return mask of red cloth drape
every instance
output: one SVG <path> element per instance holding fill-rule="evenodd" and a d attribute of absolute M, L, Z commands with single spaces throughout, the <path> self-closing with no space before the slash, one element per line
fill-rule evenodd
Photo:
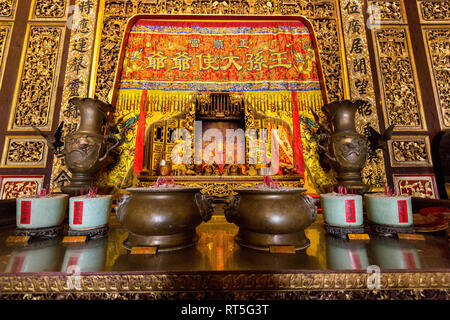
<path fill-rule="evenodd" d="M 134 165 L 133 169 L 136 174 L 140 173 L 143 167 L 143 156 L 144 152 L 145 134 L 145 126 L 147 107 L 147 92 L 148 91 L 144 90 L 141 97 L 141 101 L 140 112 L 139 116 L 137 133 L 136 138 Z"/>
<path fill-rule="evenodd" d="M 302 148 L 301 131 L 298 106 L 297 97 L 297 92 L 292 90 L 293 112 L 293 124 L 294 146 L 294 160 L 297 173 L 303 175 L 304 173 L 304 161 Z"/>

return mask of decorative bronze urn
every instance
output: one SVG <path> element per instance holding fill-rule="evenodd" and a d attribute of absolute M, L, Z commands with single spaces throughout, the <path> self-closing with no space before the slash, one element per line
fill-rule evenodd
<path fill-rule="evenodd" d="M 202 221 L 207 222 L 211 217 L 213 212 L 212 199 L 206 194 L 200 193 L 201 188 L 179 187 L 150 187 L 148 188 L 130 188 L 126 189 L 132 195 L 124 195 L 116 209 L 118 218 L 120 222 L 129 232 L 128 239 L 124 242 L 124 246 L 129 250 L 133 247 L 140 246 L 154 246 L 158 247 L 158 251 L 170 251 L 185 248 L 194 245 L 198 238 L 196 232 L 196 228 Z"/>
<path fill-rule="evenodd" d="M 74 104 L 80 112 L 80 121 L 78 129 L 74 132 L 68 134 L 65 139 L 64 148 L 65 163 L 68 169 L 72 174 L 71 183 L 67 186 L 61 188 L 63 192 L 73 196 L 82 189 L 86 189 L 92 186 L 95 175 L 103 164 L 111 150 L 112 150 L 120 144 L 120 140 L 113 135 L 104 136 L 102 131 L 103 125 L 107 117 L 107 113 L 112 110 L 112 105 L 103 102 L 99 100 L 88 98 L 73 98 L 68 102 Z M 108 146 L 109 140 L 113 143 Z"/>
<path fill-rule="evenodd" d="M 319 146 L 324 150 L 329 161 L 337 173 L 337 178 L 339 185 L 344 187 L 349 190 L 354 189 L 358 194 L 363 194 L 369 190 L 369 186 L 363 183 L 361 175 L 361 171 L 366 161 L 368 154 L 368 142 L 367 138 L 356 131 L 355 124 L 355 114 L 357 109 L 365 102 L 361 100 L 351 101 L 349 99 L 330 103 L 324 106 L 330 116 L 332 127 L 330 133 L 325 135 L 327 138 L 324 145 Z"/>
<path fill-rule="evenodd" d="M 304 230 L 315 221 L 317 213 L 317 208 L 310 197 L 303 194 L 306 188 L 296 188 L 287 187 L 276 189 L 248 188 L 235 190 L 238 194 L 229 198 L 224 209 L 225 215 L 228 222 L 234 223 L 239 226 L 239 230 L 235 240 L 242 246 L 258 250 L 269 251 L 270 246 L 294 246 L 296 250 L 306 249 L 310 244 L 310 240 L 305 236 Z"/>

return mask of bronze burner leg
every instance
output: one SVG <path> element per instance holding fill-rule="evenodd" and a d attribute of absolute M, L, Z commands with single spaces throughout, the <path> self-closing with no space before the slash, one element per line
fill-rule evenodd
<path fill-rule="evenodd" d="M 305 249 L 310 246 L 310 240 L 308 239 L 303 231 L 286 234 L 266 234 L 254 232 L 246 229 L 240 228 L 238 233 L 235 239 L 237 243 L 245 247 L 253 249 L 265 251 L 269 251 L 269 246 L 275 246 L 279 245 L 288 246 L 294 246 L 296 250 L 300 250 Z"/>
<path fill-rule="evenodd" d="M 123 244 L 123 245 L 127 250 L 131 250 L 132 247 L 141 246 L 158 246 L 158 252 L 173 251 L 189 247 L 194 245 L 198 240 L 198 236 L 194 228 L 191 230 L 171 235 L 151 236 L 140 235 L 136 234 L 130 232 L 128 237 Z"/>

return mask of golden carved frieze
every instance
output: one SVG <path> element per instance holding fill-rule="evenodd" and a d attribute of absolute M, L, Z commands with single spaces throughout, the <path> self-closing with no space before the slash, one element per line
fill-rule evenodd
<path fill-rule="evenodd" d="M 440 123 L 441 129 L 450 129 L 450 72 L 450 53 L 449 49 L 450 27 L 423 27 L 422 29 L 427 53 L 428 65 L 430 70 L 432 82 Z"/>
<path fill-rule="evenodd" d="M 0 22 L 0 86 L 1 88 L 3 77 L 3 73 L 5 66 L 7 55 L 9 51 L 9 47 L 10 43 L 13 24 L 12 22 Z"/>
<path fill-rule="evenodd" d="M 221 182 L 221 177 L 213 176 L 209 180 L 193 177 L 177 177 L 177 185 L 202 188 L 201 193 L 206 193 L 215 198 L 224 198 L 236 194 L 235 189 L 244 188 L 250 188 L 262 184 L 262 179 L 251 180 L 251 177 L 241 176 L 232 176 L 232 182 L 228 181 Z M 279 184 L 285 187 L 303 187 L 304 181 L 299 176 L 299 180 L 290 180 L 276 179 Z M 149 187 L 153 185 L 155 181 L 140 181 L 138 185 L 140 187 Z M 157 180 L 155 176 L 153 180 Z"/>
<path fill-rule="evenodd" d="M 424 1 L 417 1 L 418 8 L 420 20 L 421 23 L 450 23 L 450 0 L 426 0 Z"/>
<path fill-rule="evenodd" d="M 432 166 L 431 151 L 429 137 L 427 136 L 395 136 L 390 140 L 388 141 L 388 145 L 391 163 L 392 167 L 415 167 Z"/>
<path fill-rule="evenodd" d="M 391 24 L 400 23 L 407 23 L 406 15 L 403 3 L 403 0 L 375 0 L 373 1 L 369 1 L 369 5 L 368 12 L 374 19 L 378 20 L 377 22 L 386 24 L 387 23 Z M 372 21 L 375 22 L 375 20 Z"/>
<path fill-rule="evenodd" d="M 35 4 L 33 10 L 33 14 L 32 19 L 50 19 L 54 20 L 57 19 L 66 19 L 66 15 L 68 7 L 70 1 L 66 0 L 51 0 L 53 1 L 45 0 L 35 0 Z"/>
<path fill-rule="evenodd" d="M 17 0 L 1 0 L 0 3 L 0 19 L 9 19 L 13 20 L 14 19 L 17 2 Z"/>
<path fill-rule="evenodd" d="M 423 110 L 418 83 L 414 60 L 411 50 L 411 43 L 407 26 L 398 26 L 394 27 L 382 27 L 372 31 L 374 42 L 376 60 L 379 76 L 380 89 L 382 94 L 382 103 L 386 127 L 390 125 L 395 125 L 395 131 L 400 131 L 404 130 L 413 131 L 421 131 L 426 130 L 426 124 L 424 120 Z"/>
<path fill-rule="evenodd" d="M 53 112 L 60 69 L 61 58 L 64 41 L 65 25 L 61 26 L 38 24 L 28 24 L 27 33 L 18 81 L 16 87 L 12 111 L 10 117 L 9 130 L 25 130 L 32 131 L 32 125 L 36 126 L 43 130 L 50 130 L 52 125 Z"/>
<path fill-rule="evenodd" d="M 63 131 L 63 136 L 68 133 L 76 130 L 77 128 L 79 117 L 75 106 L 69 103 L 70 98 L 75 97 L 83 97 L 88 96 L 90 77 L 90 72 L 94 47 L 95 31 L 98 1 L 77 0 L 75 3 L 74 12 L 70 27 L 71 33 L 68 57 L 65 75 L 62 99 L 59 120 L 64 122 Z M 63 185 L 67 183 L 70 175 L 65 165 L 63 157 L 54 156 L 51 182 L 53 190 L 57 190 Z"/>
<path fill-rule="evenodd" d="M 370 59 L 366 34 L 365 30 L 366 22 L 361 1 L 345 0 L 340 3 L 343 32 L 346 52 L 347 66 L 350 90 L 350 94 L 347 98 L 363 100 L 367 102 L 359 108 L 356 117 L 356 128 L 358 132 L 365 135 L 369 134 L 369 126 L 379 130 L 379 123 L 376 106 L 372 72 L 370 64 Z M 384 164 L 384 157 L 382 151 L 378 149 L 377 153 L 369 154 L 368 160 L 362 171 L 363 181 L 375 190 L 382 188 L 386 182 L 386 176 Z"/>
<path fill-rule="evenodd" d="M 50 293 L 97 293 L 106 292 L 111 293 L 154 292 L 183 291 L 220 292 L 224 290 L 230 291 L 278 291 L 287 290 L 291 291 L 316 290 L 332 291 L 341 290 L 373 291 L 366 288 L 370 274 L 364 272 L 350 273 L 323 272 L 317 273 L 312 272 L 306 273 L 222 273 L 180 274 L 115 274 L 79 275 L 76 282 L 73 276 L 59 275 L 34 275 L 30 276 L 16 275 L 12 276 L 8 275 L 0 276 L 0 294 L 15 293 L 29 294 Z M 421 289 L 450 290 L 449 272 L 382 272 L 380 281 L 381 289 L 374 292 L 381 294 L 386 291 L 395 290 L 417 290 Z"/>
<path fill-rule="evenodd" d="M 45 169 L 48 150 L 47 141 L 43 138 L 39 136 L 6 136 L 5 138 L 4 149 L 1 164 L 2 167 L 41 167 Z"/>

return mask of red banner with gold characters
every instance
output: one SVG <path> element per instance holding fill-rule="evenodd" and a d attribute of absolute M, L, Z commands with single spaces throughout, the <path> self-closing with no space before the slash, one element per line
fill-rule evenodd
<path fill-rule="evenodd" d="M 120 84 L 120 89 L 216 91 L 320 91 L 320 86 L 317 61 L 311 35 L 307 27 L 301 21 L 269 22 L 215 22 L 193 21 L 156 21 L 141 19 L 130 30 L 126 47 Z"/>

